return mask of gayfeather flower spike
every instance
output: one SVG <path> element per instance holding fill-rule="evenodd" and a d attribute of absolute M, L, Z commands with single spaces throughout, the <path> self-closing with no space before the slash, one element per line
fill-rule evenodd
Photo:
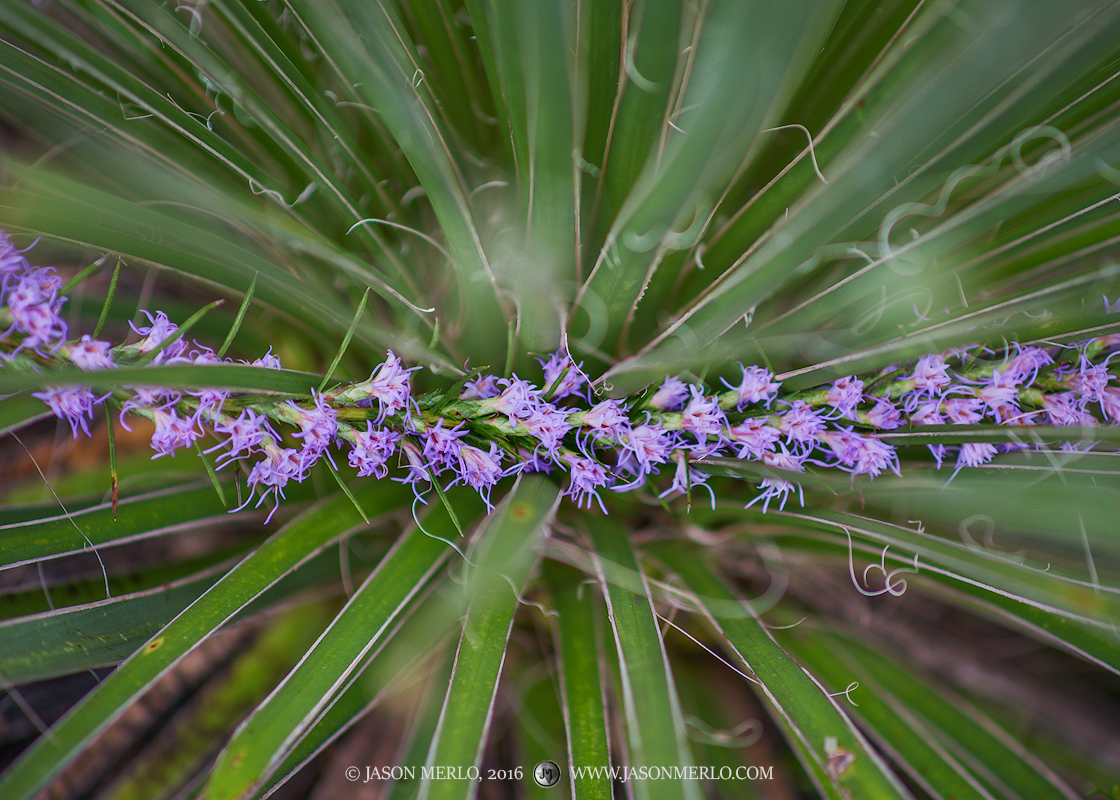
<path fill-rule="evenodd" d="M 799 477 L 809 464 L 849 473 L 851 483 L 903 472 L 902 453 L 879 435 L 905 426 L 1051 426 L 1087 429 L 1120 422 L 1120 389 L 1111 365 L 1120 348 L 1120 336 L 1110 335 L 1064 346 L 1011 343 L 996 351 L 969 345 L 885 368 L 877 375 L 846 375 L 820 387 L 784 393 L 777 377 L 763 366 L 738 364 L 739 375 L 715 391 L 672 375 L 630 397 L 591 402 L 587 375 L 565 349 L 541 359 L 540 383 L 476 373 L 461 389 L 413 396 L 412 379 L 419 366 L 406 367 L 392 350 L 365 380 L 294 399 L 273 400 L 205 387 L 122 386 L 100 397 L 88 387 L 48 382 L 35 394 L 76 436 L 90 433 L 99 406 L 112 396 L 124 427 L 132 417 L 151 421 L 153 458 L 169 455 L 211 436 L 218 468 L 246 462 L 249 497 L 240 508 L 272 498 L 271 521 L 290 481 L 303 482 L 323 456 L 337 469 L 332 450 L 346 447 L 346 462 L 360 478 L 397 480 L 412 487 L 420 503 L 432 484 L 470 486 L 493 509 L 492 492 L 502 479 L 519 472 L 553 473 L 577 507 L 608 510 L 602 491 L 643 492 L 662 498 L 706 490 L 714 508 L 719 497 L 705 464 L 717 458 L 757 464 L 769 471 L 745 506 L 783 509 L 792 495 L 805 502 Z M 149 324 L 132 327 L 137 341 L 115 347 L 86 333 L 71 341 L 60 315 L 62 281 L 53 268 L 35 266 L 0 232 L 0 370 L 14 368 L 25 374 L 68 364 L 85 372 L 106 372 L 134 365 L 163 345 L 151 364 L 233 364 L 202 345 L 188 343 L 163 311 L 142 311 Z M 927 445 L 937 468 L 952 463 L 951 481 L 962 469 L 986 466 L 1000 453 L 1030 446 L 993 437 L 993 441 Z M 250 365 L 270 370 L 283 368 L 271 349 Z M 1062 447 L 1084 451 L 1095 445 L 1079 436 Z"/>

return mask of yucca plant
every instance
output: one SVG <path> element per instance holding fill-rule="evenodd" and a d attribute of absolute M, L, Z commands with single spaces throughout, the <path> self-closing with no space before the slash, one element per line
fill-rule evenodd
<path fill-rule="evenodd" d="M 594 797 L 1067 798 L 1120 794 L 1118 522 L 1120 291 L 1120 3 L 1041 0 L 696 0 L 491 0 L 186 0 L 178 5 L 139 0 L 0 0 L 0 111 L 5 133 L 0 211 L 0 554 L 0 678 L 7 693 L 0 797 Z"/>

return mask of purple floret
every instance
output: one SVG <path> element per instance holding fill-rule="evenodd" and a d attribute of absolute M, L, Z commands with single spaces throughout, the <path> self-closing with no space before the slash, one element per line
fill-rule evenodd
<path fill-rule="evenodd" d="M 666 378 L 660 387 L 648 401 L 649 406 L 663 411 L 676 409 L 683 404 L 688 395 L 688 385 L 675 376 Z"/>
<path fill-rule="evenodd" d="M 519 424 L 518 430 L 524 429 L 540 442 L 540 448 L 550 460 L 556 460 L 559 456 L 559 449 L 565 436 L 572 428 L 567 419 L 571 412 L 556 408 L 548 404 L 544 404 L 533 412 Z"/>
<path fill-rule="evenodd" d="M 769 371 L 754 365 L 745 368 L 741 363 L 739 365 L 742 371 L 742 378 L 739 385 L 735 386 L 723 381 L 728 388 L 737 391 L 737 408 L 741 409 L 743 405 L 750 404 L 765 403 L 767 408 L 777 395 L 781 383 L 774 380 L 774 375 Z"/>
<path fill-rule="evenodd" d="M 488 451 L 469 445 L 463 445 L 458 451 L 459 465 L 458 475 L 451 484 L 465 483 L 479 492 L 489 510 L 493 510 L 490 495 L 492 488 L 506 473 L 501 466 L 501 454 L 496 443 L 492 442 Z"/>
<path fill-rule="evenodd" d="M 251 488 L 249 497 L 240 508 L 247 506 L 252 499 L 257 486 L 266 486 L 254 507 L 259 508 L 269 494 L 273 494 L 276 504 L 265 519 L 267 525 L 278 508 L 280 498 L 285 497 L 283 489 L 291 479 L 301 483 L 306 476 L 302 463 L 301 454 L 292 448 L 279 448 L 270 446 L 266 448 L 267 457 L 254 465 L 247 479 L 247 483 Z"/>
<path fill-rule="evenodd" d="M 597 490 L 610 484 L 611 478 L 603 465 L 591 458 L 585 456 L 568 453 L 563 456 L 570 468 L 570 479 L 569 486 L 564 494 L 573 498 L 577 506 L 583 508 L 583 500 L 587 500 L 587 508 L 591 507 L 592 498 L 597 501 L 604 514 L 608 513 Z"/>
<path fill-rule="evenodd" d="M 387 461 L 396 450 L 398 442 L 403 438 L 401 433 L 390 430 L 373 428 L 372 422 L 367 420 L 366 431 L 355 431 L 356 441 L 349 455 L 349 464 L 358 470 L 359 477 L 374 475 L 378 478 L 385 478 L 388 473 Z"/>
<path fill-rule="evenodd" d="M 28 263 L 23 253 L 30 249 L 33 245 L 22 250 L 17 249 L 5 233 L 0 232 L 0 304 L 6 304 L 5 297 L 10 287 L 14 285 L 16 281 L 15 276 L 27 270 Z"/>
<path fill-rule="evenodd" d="M 823 415 L 800 400 L 795 400 L 788 411 L 779 416 L 776 425 L 780 432 L 785 436 L 788 443 L 800 446 L 807 451 L 816 445 L 819 435 L 824 431 L 826 427 Z"/>
<path fill-rule="evenodd" d="M 377 424 L 381 424 L 386 416 L 395 416 L 397 412 L 407 410 L 411 397 L 410 373 L 420 367 L 403 368 L 399 358 L 389 349 L 386 361 L 372 374 L 365 387 L 369 400 L 378 400 L 380 412 L 376 420 Z"/>
<path fill-rule="evenodd" d="M 110 348 L 110 343 L 93 339 L 89 334 L 84 334 L 77 344 L 70 346 L 69 355 L 73 364 L 80 369 L 88 371 L 112 369 L 115 365 L 109 352 Z"/>
<path fill-rule="evenodd" d="M 647 423 L 631 429 L 623 440 L 623 450 L 619 462 L 620 468 L 628 470 L 635 474 L 634 480 L 623 486 L 613 487 L 617 491 L 627 491 L 641 485 L 648 475 L 656 471 L 656 465 L 667 463 L 677 443 L 676 438 L 672 433 L 661 428 L 660 423 Z"/>
<path fill-rule="evenodd" d="M 44 401 L 58 418 L 70 423 L 73 433 L 73 438 L 77 438 L 79 426 L 90 437 L 87 419 L 92 420 L 93 414 L 93 406 L 100 400 L 88 387 L 66 386 L 64 387 L 49 387 L 42 392 L 33 393 L 32 396 Z"/>
<path fill-rule="evenodd" d="M 334 408 L 328 406 L 322 394 L 315 397 L 315 406 L 309 410 L 301 409 L 289 400 L 289 404 L 297 410 L 297 423 L 302 431 L 292 434 L 296 438 L 301 438 L 303 442 L 301 453 L 304 469 L 308 468 L 325 453 L 329 445 L 333 442 L 338 430 L 337 413 Z"/>
<path fill-rule="evenodd" d="M 619 400 L 608 399 L 600 402 L 587 411 L 580 414 L 579 419 L 582 429 L 586 431 L 594 438 L 608 440 L 615 443 L 621 443 L 629 429 L 629 419 L 626 412 L 626 408 Z"/>
<path fill-rule="evenodd" d="M 685 452 L 677 450 L 673 455 L 673 460 L 677 463 L 672 483 L 669 488 L 658 494 L 659 498 L 663 498 L 675 492 L 688 495 L 693 488 L 702 487 L 708 491 L 711 501 L 711 507 L 714 511 L 716 503 L 713 489 L 705 483 L 710 476 L 692 467 L 689 462 Z"/>
<path fill-rule="evenodd" d="M 465 423 L 461 423 L 453 428 L 443 428 L 444 419 L 439 419 L 435 425 L 427 429 L 421 436 L 423 443 L 422 456 L 427 466 L 437 475 L 448 469 L 453 469 L 459 465 L 459 452 L 462 446 L 460 439 L 466 435 Z"/>
<path fill-rule="evenodd" d="M 162 411 L 154 410 L 155 428 L 151 441 L 151 445 L 156 452 L 152 459 L 171 454 L 178 448 L 190 446 L 202 436 L 202 430 L 195 425 L 193 418 L 182 418 L 174 411 Z"/>
<path fill-rule="evenodd" d="M 501 392 L 501 388 L 498 384 L 498 377 L 491 375 L 481 375 L 475 380 L 465 382 L 460 398 L 464 400 L 481 399 L 488 399 L 498 396 Z"/>
<path fill-rule="evenodd" d="M 260 448 L 266 435 L 270 436 L 274 441 L 280 438 L 271 427 L 266 417 L 250 409 L 244 409 L 237 419 L 227 423 L 214 424 L 214 432 L 227 435 L 228 439 L 204 451 L 209 452 L 229 444 L 230 449 L 218 457 L 218 460 L 227 459 L 226 463 L 248 456 Z"/>
<path fill-rule="evenodd" d="M 535 385 L 520 379 L 515 374 L 509 379 L 499 379 L 498 383 L 505 386 L 498 395 L 483 402 L 496 413 L 507 415 L 510 425 L 514 426 L 531 415 L 543 402 Z"/>
<path fill-rule="evenodd" d="M 781 437 L 781 431 L 770 424 L 770 419 L 766 417 L 744 419 L 739 425 L 731 427 L 730 438 L 733 447 L 738 447 L 737 457 L 741 459 L 756 460 L 761 460 L 764 454 L 774 451 L 776 444 Z"/>
<path fill-rule="evenodd" d="M 556 400 L 579 394 L 581 389 L 587 384 L 587 380 L 581 369 L 583 363 L 575 364 L 569 354 L 562 350 L 554 353 L 545 361 L 538 360 L 542 365 L 544 376 L 544 387 L 548 390 L 563 374 L 563 378 L 559 383 L 553 393 L 551 399 Z"/>
<path fill-rule="evenodd" d="M 826 402 L 838 411 L 841 416 L 852 418 L 856 417 L 856 408 L 863 398 L 864 382 L 853 376 L 846 376 L 835 381 L 829 389 Z"/>
<path fill-rule="evenodd" d="M 157 310 L 155 316 L 146 310 L 141 311 L 147 317 L 151 325 L 139 327 L 130 322 L 129 325 L 136 334 L 145 338 L 133 345 L 140 353 L 147 353 L 156 349 L 164 340 L 178 332 L 178 326 L 170 321 L 165 312 Z M 177 338 L 155 357 L 152 363 L 158 364 L 171 359 L 183 356 L 189 346 L 182 338 Z"/>
<path fill-rule="evenodd" d="M 726 416 L 719 406 L 718 399 L 714 397 L 705 397 L 698 386 L 690 386 L 691 398 L 682 413 L 681 426 L 682 430 L 690 432 L 695 435 L 698 444 L 703 445 L 709 436 L 721 438 L 727 429 L 728 425 Z"/>
<path fill-rule="evenodd" d="M 801 504 L 804 507 L 804 498 L 801 486 L 783 478 L 774 477 L 761 479 L 759 487 L 762 491 L 744 507 L 748 508 L 762 500 L 764 514 L 768 510 L 769 502 L 775 498 L 780 498 L 779 505 L 779 510 L 783 509 L 789 495 L 797 488 Z M 763 454 L 763 464 L 774 468 L 792 472 L 804 472 L 803 460 L 789 452 L 782 444 L 782 450 Z"/>

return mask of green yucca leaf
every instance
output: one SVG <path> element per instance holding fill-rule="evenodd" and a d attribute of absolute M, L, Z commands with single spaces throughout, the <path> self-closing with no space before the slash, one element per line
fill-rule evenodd
<path fill-rule="evenodd" d="M 604 593 L 616 647 L 623 708 L 627 723 L 629 764 L 637 770 L 693 766 L 693 759 L 686 738 L 682 715 L 664 645 L 648 590 L 634 593 L 611 582 L 600 562 L 606 561 L 637 574 L 639 580 L 645 580 L 623 531 L 610 521 L 598 521 L 591 528 L 600 583 Z M 637 791 L 650 798 L 683 796 L 699 797 L 699 785 L 686 771 L 684 779 L 636 783 Z"/>
<path fill-rule="evenodd" d="M 300 664 L 242 725 L 224 751 L 212 773 L 206 793 L 207 798 L 241 797 L 255 789 L 299 739 L 306 733 L 350 676 L 387 631 L 415 593 L 421 589 L 449 551 L 446 544 L 421 530 L 420 523 L 387 554 L 328 627 Z M 370 630 L 374 621 L 380 621 L 380 627 Z"/>
<path fill-rule="evenodd" d="M 912 672 L 853 639 L 829 635 L 812 642 L 813 636 L 796 636 L 795 650 L 800 654 L 812 651 L 816 663 L 826 659 L 834 664 L 833 671 L 839 674 L 844 667 L 851 670 L 866 691 L 851 694 L 853 700 L 863 701 L 866 696 L 909 715 L 916 715 L 932 734 L 930 744 L 960 762 L 986 789 L 1011 797 L 1070 798 L 1075 795 L 1061 780 L 1023 748 L 1021 744 L 963 698 L 926 682 L 915 681 Z M 899 735 L 908 736 L 909 730 L 900 730 Z"/>
<path fill-rule="evenodd" d="M 110 676 L 99 684 L 97 689 L 56 726 L 50 739 L 41 741 L 25 753 L 17 764 L 0 777 L 0 787 L 5 795 L 14 798 L 32 797 L 49 778 L 65 767 L 85 744 L 119 715 L 157 678 L 272 584 L 355 526 L 358 517 L 346 497 L 332 499 L 315 507 L 281 530 L 256 552 L 228 573 L 182 614 L 175 618 Z M 359 497 L 392 502 L 398 488 L 391 484 L 374 484 L 359 493 Z"/>
<path fill-rule="evenodd" d="M 433 656 L 445 651 L 448 636 L 455 625 L 453 615 L 462 610 L 461 604 L 444 600 L 438 592 L 432 592 L 421 600 L 402 623 L 373 654 L 372 659 L 325 708 L 303 738 L 292 742 L 286 756 L 279 765 L 271 767 L 271 777 L 265 779 L 260 792 L 272 791 L 291 778 L 304 766 L 366 715 L 390 703 L 402 693 L 419 690 L 421 698 L 417 719 L 412 719 L 411 744 L 400 761 L 400 766 L 414 768 L 415 778 L 393 782 L 391 791 L 394 796 L 411 796 L 419 779 L 426 752 L 436 725 L 447 681 L 446 672 L 432 665 Z M 436 534 L 452 534 L 454 530 L 447 517 L 426 520 Z"/>
<path fill-rule="evenodd" d="M 148 569 L 136 575 L 104 577 L 88 586 L 92 601 L 46 611 L 42 588 L 34 591 L 34 601 L 45 610 L 0 622 L 5 640 L 12 643 L 12 651 L 0 661 L 0 669 L 11 681 L 28 682 L 121 662 L 150 640 L 163 626 L 204 593 L 231 568 L 231 557 L 241 556 L 241 548 L 211 551 L 201 558 Z M 282 579 L 233 619 L 245 619 L 282 601 L 285 596 L 336 577 L 339 563 L 334 553 L 321 553 Z M 72 583 L 54 592 L 71 604 L 82 599 L 84 587 Z M 9 613 L 16 609 L 22 597 L 6 595 L 5 608 Z M 107 583 L 111 596 L 105 597 Z"/>
<path fill-rule="evenodd" d="M 543 534 L 560 496 L 547 480 L 531 477 L 521 480 L 480 533 L 476 566 L 468 576 L 468 589 L 471 596 L 445 700 L 424 766 L 430 769 L 443 766 L 456 766 L 456 771 L 450 775 L 422 780 L 419 789 L 420 798 L 471 797 L 477 790 L 478 776 L 471 776 L 464 770 L 480 768 L 482 751 L 493 710 L 497 681 L 505 661 L 507 640 L 522 586 L 534 561 L 537 541 Z"/>
<path fill-rule="evenodd" d="M 5 565 L 13 566 L 82 551 L 108 544 L 119 544 L 147 537 L 158 536 L 183 527 L 221 519 L 227 510 L 217 500 L 211 487 L 207 485 L 174 488 L 125 499 L 120 502 L 115 513 L 111 503 L 104 503 L 88 508 L 59 514 L 57 506 L 45 509 L 42 518 L 27 520 L 3 527 Z"/>
<path fill-rule="evenodd" d="M 20 684 L 123 661 L 148 640 L 168 621 L 207 590 L 224 572 L 220 570 L 178 581 L 164 569 L 157 576 L 165 581 L 164 586 L 125 596 L 118 596 L 79 606 L 24 617 L 0 625 L 3 637 L 10 648 L 0 660 L 0 669 L 9 681 Z"/>
<path fill-rule="evenodd" d="M 956 755 L 946 751 L 926 720 L 905 705 L 864 672 L 854 673 L 842 667 L 838 660 L 819 643 L 809 643 L 802 638 L 793 652 L 831 689 L 843 685 L 852 689 L 846 696 L 852 705 L 849 713 L 861 720 L 880 746 L 891 755 L 893 761 L 904 769 L 912 780 L 925 791 L 943 792 L 955 797 L 979 799 L 991 797 L 983 782 L 960 762 Z M 1038 780 L 1029 796 L 1067 796 Z M 987 749 L 991 749 L 991 742 L 985 742 Z M 857 676 L 863 680 L 849 681 Z"/>
<path fill-rule="evenodd" d="M 745 614 L 736 618 L 727 618 L 718 612 L 725 602 L 715 609 L 703 610 L 737 657 L 757 681 L 759 690 L 780 716 L 791 737 L 791 743 L 822 794 L 829 797 L 843 797 L 849 792 L 878 797 L 907 797 L 908 793 L 879 757 L 867 744 L 862 735 L 834 698 L 827 694 L 814 676 L 791 659 L 757 617 Z M 707 598 L 734 600 L 734 596 L 690 551 L 667 547 L 658 552 L 686 582 L 691 590 L 700 594 L 702 607 L 707 605 Z"/>
<path fill-rule="evenodd" d="M 608 739 L 608 727 L 603 695 L 603 676 L 597 646 L 600 637 L 590 633 L 597 633 L 595 609 L 590 593 L 581 593 L 584 573 L 550 560 L 545 566 L 546 577 L 549 582 L 558 615 L 555 634 L 559 641 L 561 693 L 568 739 L 569 762 L 560 766 L 566 769 L 574 798 L 609 798 L 611 794 L 610 780 L 604 774 L 575 776 L 573 766 L 606 766 L 611 763 Z"/>
<path fill-rule="evenodd" d="M 1101 624 L 1113 615 L 1120 600 L 1120 592 L 1100 587 L 1050 571 L 1029 567 L 992 554 L 981 554 L 975 549 L 898 525 L 893 525 L 847 513 L 826 511 L 802 512 L 780 512 L 819 530 L 822 524 L 849 535 L 863 536 L 876 543 L 896 547 L 897 555 L 912 568 L 915 556 L 920 561 L 919 572 L 924 569 L 1003 594 L 1059 615 L 1090 624 Z"/>
<path fill-rule="evenodd" d="M 6 434 L 28 425 L 51 414 L 38 399 L 31 397 L 31 390 L 25 390 L 0 398 L 0 435 Z"/>

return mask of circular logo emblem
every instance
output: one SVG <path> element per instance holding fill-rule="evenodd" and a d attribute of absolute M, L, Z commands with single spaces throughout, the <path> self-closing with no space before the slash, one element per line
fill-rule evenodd
<path fill-rule="evenodd" d="M 547 788 L 553 786 L 559 782 L 561 775 L 560 767 L 554 761 L 542 761 L 535 766 L 533 773 L 534 780 L 539 786 Z"/>

